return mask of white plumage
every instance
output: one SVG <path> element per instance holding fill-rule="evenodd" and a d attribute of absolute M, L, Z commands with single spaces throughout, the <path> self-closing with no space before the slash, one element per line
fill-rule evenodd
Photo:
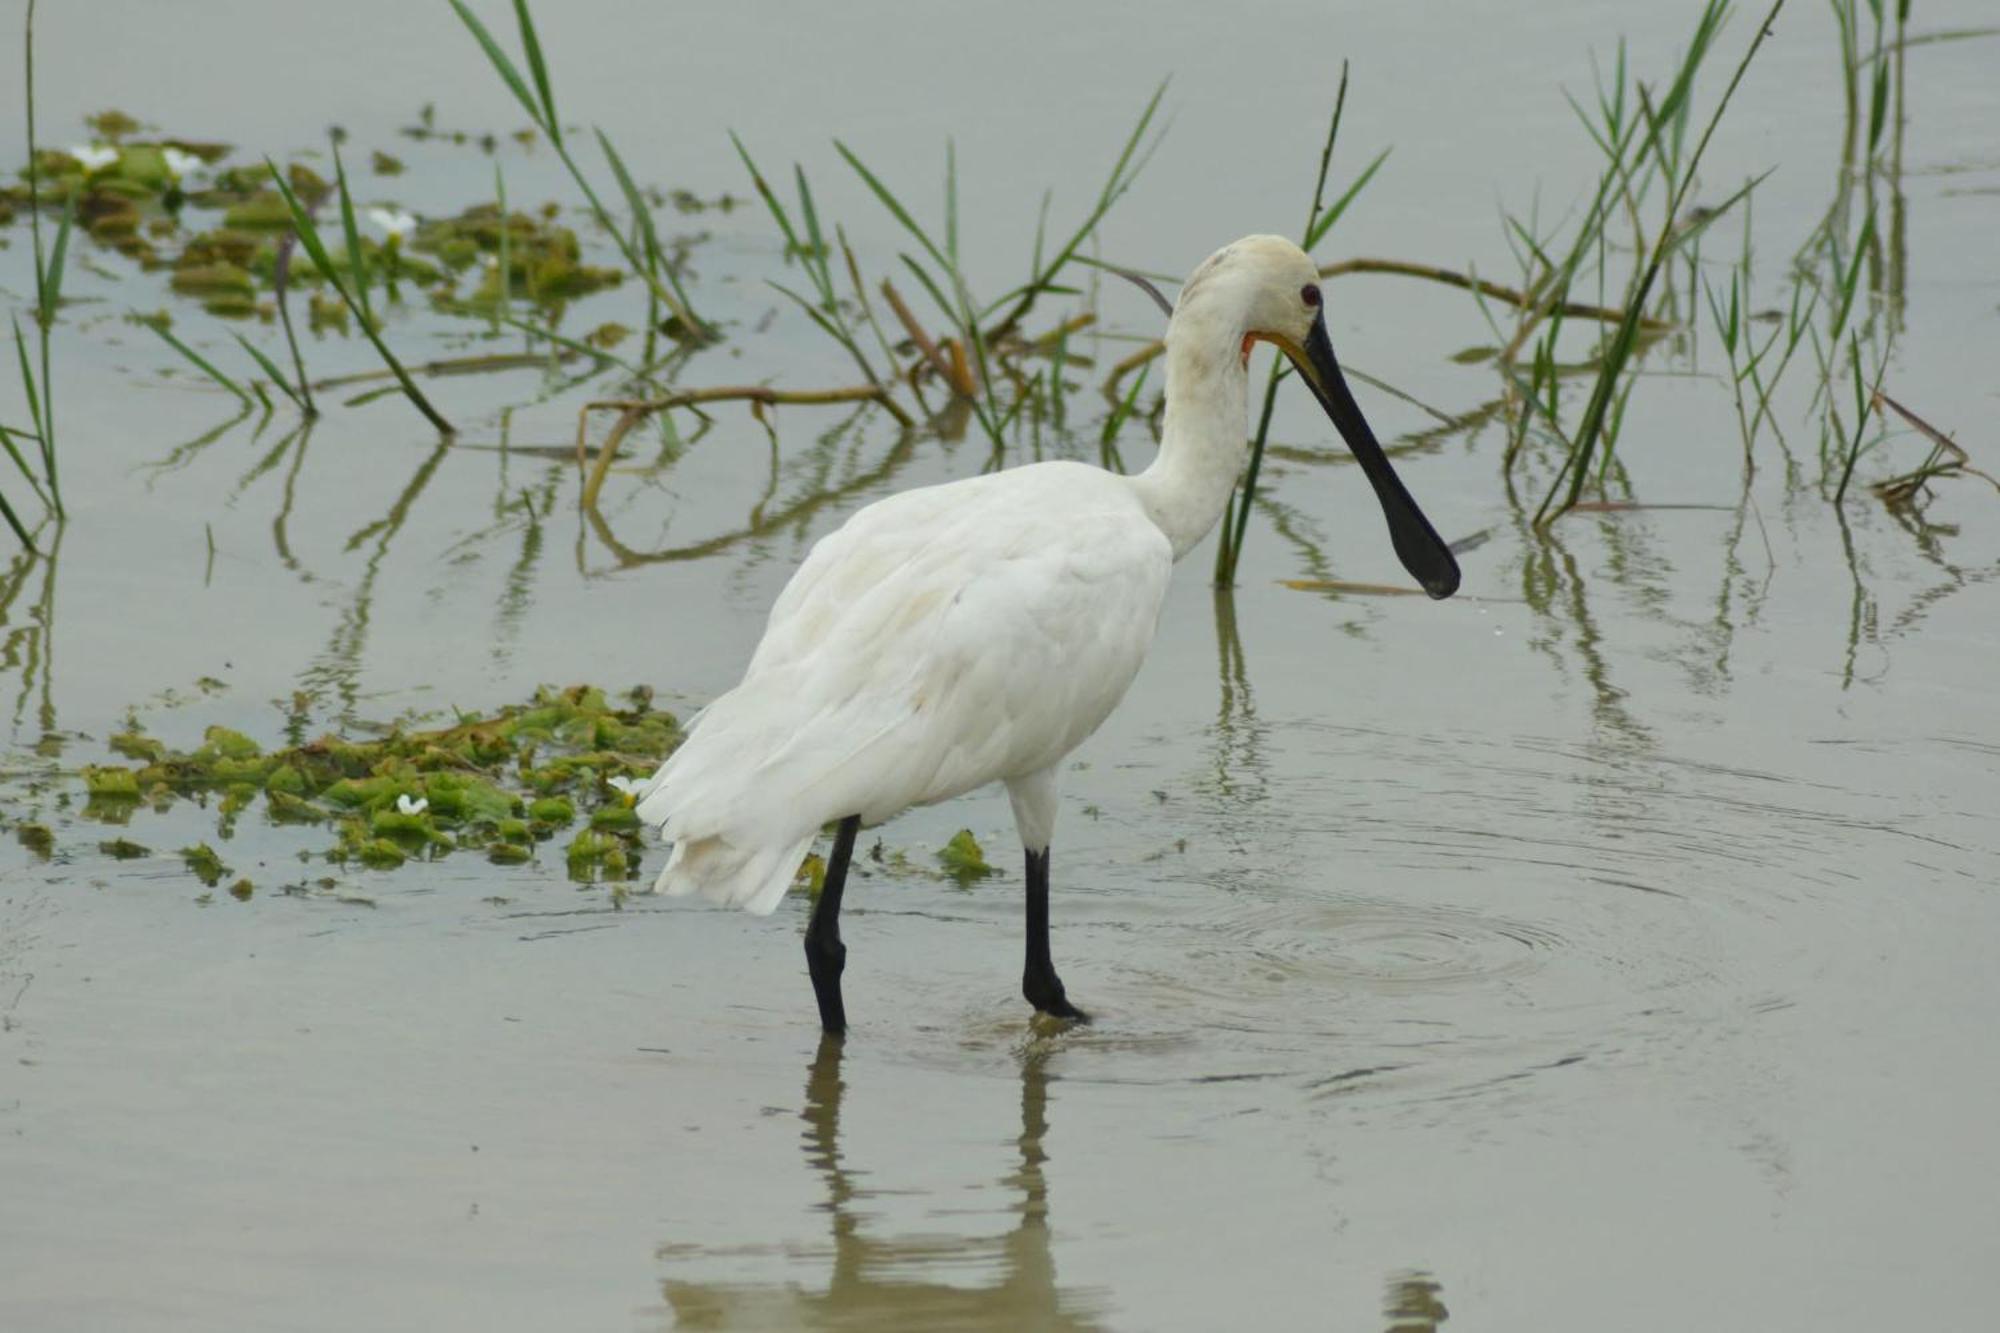
<path fill-rule="evenodd" d="M 640 798 L 637 812 L 675 844 L 655 887 L 666 893 L 694 893 L 761 914 L 775 909 L 822 824 L 853 813 L 876 824 L 909 807 L 944 800 L 1000 779 L 1029 779 L 1048 769 L 1096 729 L 1124 694 L 1151 643 L 1172 562 L 1171 547 L 1122 478 L 1080 463 L 1050 462 L 899 494 L 865 508 L 816 546 L 780 596 L 742 683 L 710 705 Z"/>
<path fill-rule="evenodd" d="M 1048 955 L 1048 850 L 1055 817 L 1057 764 L 1106 719 L 1134 678 L 1152 641 L 1172 565 L 1215 526 L 1246 458 L 1247 362 L 1252 341 L 1269 340 L 1287 353 L 1360 460 L 1381 501 L 1399 557 L 1435 597 L 1457 587 L 1456 563 L 1394 476 L 1345 385 L 1326 336 L 1314 263 L 1288 240 L 1258 235 L 1223 248 L 1197 268 L 1184 287 L 1166 333 L 1166 412 L 1159 455 L 1144 473 L 1128 478 L 1075 462 L 1048 462 L 903 493 L 867 506 L 817 544 L 777 600 L 744 679 L 697 716 L 684 743 L 639 792 L 637 813 L 674 845 L 654 888 L 769 914 L 778 904 L 822 825 L 843 822 L 805 945 L 826 1031 L 844 1031 L 838 909 L 855 828 L 998 781 L 1006 782 L 1028 861 L 1026 995 L 1039 1010 L 1077 1020 Z"/>

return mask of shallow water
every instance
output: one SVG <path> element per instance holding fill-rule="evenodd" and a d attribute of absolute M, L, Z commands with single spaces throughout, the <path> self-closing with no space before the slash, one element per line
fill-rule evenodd
<path fill-rule="evenodd" d="M 52 862 L 0 843 L 0 1327 L 121 1328 L 975 1327 L 1591 1329 L 1981 1327 L 2000 1288 L 1995 978 L 2000 500 L 1975 479 L 1943 483 L 1920 521 L 1789 485 L 1768 435 L 1752 486 L 1713 348 L 1661 355 L 1619 445 L 1640 499 L 1714 507 L 1571 516 L 1548 544 L 1528 537 L 1500 482 L 1498 429 L 1456 434 L 1398 462 L 1447 536 L 1492 530 L 1453 601 L 1300 592 L 1282 579 L 1399 580 L 1370 503 L 1306 406 L 1284 404 L 1278 435 L 1321 451 L 1274 464 L 1234 598 L 1210 594 L 1206 546 L 1178 573 L 1153 660 L 1069 777 L 1055 855 L 1055 956 L 1091 1028 L 1040 1030 L 1017 997 L 1019 901 L 1005 800 L 986 792 L 888 824 L 848 900 L 850 1042 L 822 1047 L 798 950 L 803 899 L 766 921 L 566 883 L 558 857 L 504 870 L 464 856 L 379 874 L 299 860 L 319 842 L 245 818 L 222 850 L 259 892 L 213 899 L 170 857 L 116 863 L 48 767 L 98 761 L 129 708 L 172 744 L 220 721 L 276 742 L 302 689 L 312 729 L 517 700 L 539 680 L 645 683 L 690 709 L 734 679 L 772 595 L 813 538 L 875 495 L 979 469 L 985 448 L 788 407 L 777 440 L 737 412 L 672 464 L 617 473 L 605 509 L 621 543 L 676 557 L 627 565 L 578 517 L 567 449 L 587 386 L 554 394 L 537 373 L 437 382 L 465 437 L 442 449 L 398 401 L 335 410 L 305 438 L 230 420 L 230 407 L 113 316 L 161 299 L 109 259 L 84 275 L 58 352 L 71 520 L 56 560 L 8 572 L 0 698 L 11 723 L 9 821 L 32 808 L 57 831 Z M 610 0 L 544 15 L 565 116 L 606 123 L 644 176 L 710 196 L 743 187 L 725 124 L 776 165 L 800 157 L 877 272 L 903 242 L 840 177 L 824 137 L 839 133 L 914 191 L 938 181 L 940 138 L 956 136 L 974 277 L 1009 281 L 1046 184 L 1076 208 L 1162 70 L 1174 129 L 1104 233 L 1107 257 L 1181 271 L 1229 235 L 1297 225 L 1340 55 L 1355 68 L 1340 161 L 1398 146 L 1333 248 L 1511 272 L 1493 201 L 1567 207 L 1593 162 L 1560 97 L 1624 31 L 1640 68 L 1659 68 L 1688 18 L 1584 4 L 1456 13 L 1449 59 L 1433 26 L 1393 9 L 1344 15 L 1327 41 L 1220 42 L 1194 7 L 956 13 L 949 24 L 864 5 L 833 22 L 763 5 L 704 7 L 679 30 Z M 426 99 L 447 124 L 511 127 L 517 117 L 448 12 L 359 5 L 311 63 L 269 60 L 300 39 L 296 14 L 217 4 L 54 8 L 42 16 L 43 135 L 107 104 L 257 153 L 309 144 L 329 120 L 412 164 L 381 196 L 444 212 L 490 187 L 485 156 L 394 137 Z M 1995 311 L 1992 38 L 1913 46 L 1903 197 L 1908 273 L 1888 388 L 1987 458 Z M 1838 179 L 1837 69 L 1825 14 L 1790 9 L 1716 141 L 1712 193 L 1778 163 L 1753 215 L 1769 272 L 1826 207 Z M 1448 359 L 1489 334 L 1462 294 L 1358 277 L 1329 289 L 1342 356 L 1455 413 L 1491 397 L 1492 370 Z M 769 220 L 749 209 L 698 214 L 697 292 L 746 330 L 773 308 Z M 837 380 L 840 356 L 788 317 L 694 358 L 682 382 Z M 902 871 L 964 826 L 1006 870 L 970 889 Z M 185 804 L 124 831 L 156 849 L 214 837 L 215 814 Z M 568 199 L 543 153 L 507 148 L 510 196 Z M 1363 391 L 1385 440 L 1431 424 L 1418 407 Z M 413 316 L 396 336 L 440 353 L 490 348 Z M 366 348 L 334 338 L 307 349 L 316 374 L 368 366 Z M 1965 3 L 1923 8 L 1919 33 L 1985 22 Z M 1322 31 L 1310 6 L 1268 6 L 1269 30 Z M 1095 415 L 1044 450 L 1095 458 Z M 579 324 L 632 316 L 627 291 L 588 302 Z M 1152 331 L 1143 298 L 1107 294 L 1123 328 Z M 25 291 L 19 227 L 0 284 Z"/>

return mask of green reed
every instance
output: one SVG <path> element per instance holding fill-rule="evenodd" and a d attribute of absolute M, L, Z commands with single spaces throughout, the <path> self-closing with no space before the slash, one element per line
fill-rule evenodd
<path fill-rule="evenodd" d="M 704 339 L 714 336 L 712 330 L 695 314 L 673 264 L 668 261 L 655 232 L 650 209 L 603 129 L 593 131 L 641 233 L 636 245 L 616 223 L 572 155 L 557 110 L 547 66 L 527 0 L 513 0 L 519 37 L 530 75 L 526 77 L 463 0 L 450 0 L 455 11 L 480 45 L 492 66 L 554 150 L 585 198 L 595 219 L 618 247 L 629 268 L 655 298 L 672 312 L 686 336 Z"/>
<path fill-rule="evenodd" d="M 1234 585 L 1274 410 L 1278 385 L 1291 369 L 1283 357 L 1273 357 L 1256 426 L 1250 441 L 1250 452 L 1241 482 L 1224 512 L 1211 582 L 1219 588 Z M 1301 236 L 1301 247 L 1309 254 L 1321 243 L 1385 162 L 1391 150 L 1385 147 L 1329 206 L 1325 194 L 1343 111 L 1348 83 L 1348 65 L 1343 60 L 1340 79 L 1320 157 L 1312 201 Z"/>
<path fill-rule="evenodd" d="M 303 414 L 309 417 L 316 414 L 309 397 L 309 392 L 302 378 L 298 389 L 294 389 L 284 374 L 268 356 L 240 334 L 232 331 L 232 335 L 273 384 L 290 398 Z"/>
<path fill-rule="evenodd" d="M 1628 81 L 1622 45 L 1611 84 L 1599 81 L 1594 112 L 1571 102 L 1606 161 L 1594 195 L 1559 261 L 1540 241 L 1518 227 L 1538 265 L 1535 303 L 1527 310 L 1502 362 L 1508 361 L 1536 327 L 1569 298 L 1572 287 L 1593 259 L 1600 284 L 1612 248 L 1611 227 L 1630 227 L 1632 253 L 1643 258 L 1625 281 L 1615 328 L 1600 343 L 1593 386 L 1577 427 L 1565 436 L 1552 411 L 1546 413 L 1566 453 L 1533 521 L 1543 527 L 1575 506 L 1595 474 L 1601 483 L 1612 465 L 1618 430 L 1633 389 L 1634 359 L 1643 342 L 1652 297 L 1667 262 L 1752 191 L 1763 177 L 1757 177 L 1697 218 L 1683 213 L 1707 145 L 1786 0 L 1774 0 L 1692 149 L 1688 145 L 1695 76 L 1711 52 L 1730 7 L 1727 0 L 1708 0 L 1677 68 L 1660 97 L 1647 84 Z M 1554 326 L 1544 329 L 1531 386 L 1547 391 L 1555 362 Z M 1647 198 L 1658 193 L 1665 201 L 1659 222 L 1649 229 L 1644 217 Z"/>
<path fill-rule="evenodd" d="M 265 158 L 270 176 L 288 208 L 296 237 L 321 273 L 356 318 L 361 329 L 393 375 L 407 398 L 442 434 L 455 434 L 455 428 L 435 409 L 381 337 L 367 305 L 366 263 L 358 244 L 358 234 L 352 223 L 352 206 L 336 144 L 334 151 L 344 228 L 349 236 L 349 261 L 346 278 L 329 253 L 311 217 L 276 164 Z"/>
<path fill-rule="evenodd" d="M 299 404 L 304 415 L 310 420 L 318 415 L 289 308 L 290 269 L 297 243 L 296 232 L 288 232 L 278 241 L 273 273 L 273 294 L 296 375 L 297 391 L 293 392 L 280 376 L 272 376 Z"/>
<path fill-rule="evenodd" d="M 792 217 L 740 138 L 731 130 L 730 138 L 762 201 L 785 238 L 787 259 L 796 257 L 814 292 L 810 298 L 773 279 L 767 284 L 798 306 L 818 327 L 846 351 L 869 384 L 887 389 L 862 346 L 838 293 L 830 249 L 822 230 L 809 183 L 802 167 L 794 164 L 794 178 L 800 225 L 795 226 Z M 839 237 L 848 268 L 852 271 L 856 309 L 871 328 L 886 360 L 893 366 L 895 359 L 854 265 L 852 254 L 843 234 Z"/>
<path fill-rule="evenodd" d="M 962 265 L 956 144 L 946 141 L 941 232 L 926 228 L 900 194 L 851 147 L 835 139 L 835 151 L 918 247 L 897 252 L 897 261 L 942 315 L 949 336 L 933 341 L 890 280 L 880 289 L 915 349 L 916 364 L 905 371 L 872 302 L 843 227 L 833 227 L 852 298 L 843 297 L 829 239 L 804 168 L 793 165 L 794 203 L 788 207 L 739 136 L 730 136 L 758 194 L 784 238 L 787 258 L 798 260 L 809 290 L 803 293 L 775 280 L 770 285 L 805 312 L 815 325 L 847 353 L 887 409 L 907 426 L 913 419 L 888 395 L 896 380 L 906 381 L 926 412 L 919 381 L 925 368 L 950 387 L 999 455 L 1032 405 L 1037 421 L 1060 388 L 1060 364 L 1070 362 L 1066 325 L 1043 337 L 1025 338 L 1020 327 L 1043 296 L 1080 294 L 1060 279 L 1110 210 L 1131 187 L 1159 141 L 1153 129 L 1165 83 L 1153 93 L 1122 145 L 1091 205 L 1058 245 L 1046 245 L 1047 193 L 1025 280 L 988 302 L 976 297 Z M 1058 372 L 1024 372 L 1021 363 L 1028 357 L 1054 357 Z M 865 327 L 886 369 L 862 346 Z"/>
<path fill-rule="evenodd" d="M 201 372 L 239 400 L 243 405 L 248 406 L 252 396 L 221 370 L 172 333 L 166 314 L 149 317 L 133 311 L 127 318 L 134 324 L 147 328 Z"/>
<path fill-rule="evenodd" d="M 20 379 L 33 430 L 26 432 L 0 430 L 0 445 L 45 508 L 60 523 L 66 516 L 61 495 L 56 439 L 56 402 L 52 369 L 52 336 L 61 301 L 62 284 L 76 214 L 74 194 L 67 199 L 52 244 L 44 248 L 41 219 L 42 198 L 35 111 L 34 20 L 37 0 L 28 0 L 24 21 L 24 88 L 28 158 L 28 211 L 32 236 L 35 295 L 32 318 L 36 328 L 38 356 L 32 365 L 17 319 L 12 320 Z M 27 551 L 36 548 L 16 508 L 0 493 L 0 514 Z M 42 478 L 38 479 L 15 440 L 19 434 L 31 434 L 39 454 Z"/>

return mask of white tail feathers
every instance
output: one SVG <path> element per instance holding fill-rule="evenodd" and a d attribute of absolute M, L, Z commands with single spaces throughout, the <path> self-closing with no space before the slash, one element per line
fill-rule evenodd
<path fill-rule="evenodd" d="M 685 742 L 636 794 L 636 814 L 674 845 L 654 891 L 671 895 L 699 894 L 712 901 L 763 915 L 776 910 L 823 823 L 855 812 L 850 787 L 867 766 L 854 763 L 855 753 L 880 726 L 855 727 L 865 740 L 846 742 L 847 730 L 835 728 L 833 745 L 821 735 L 828 710 L 803 696 L 793 673 L 773 673 L 773 677 L 750 680 L 714 701 L 695 721 Z"/>
<path fill-rule="evenodd" d="M 637 795 L 636 814 L 674 845 L 654 885 L 654 892 L 677 896 L 697 893 L 719 904 L 768 916 L 782 901 L 822 822 L 793 799 L 756 800 L 747 793 L 776 788 L 775 782 L 759 781 L 760 746 L 734 744 L 727 696 L 700 716 L 692 735 Z"/>
<path fill-rule="evenodd" d="M 678 896 L 695 893 L 724 906 L 738 907 L 758 915 L 769 915 L 783 899 L 818 830 L 816 826 L 799 839 L 782 846 L 737 847 L 721 835 L 678 840 L 654 885 L 655 892 Z"/>

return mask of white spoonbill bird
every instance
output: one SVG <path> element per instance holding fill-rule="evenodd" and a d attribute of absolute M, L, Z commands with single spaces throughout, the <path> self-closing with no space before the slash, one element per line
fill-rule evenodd
<path fill-rule="evenodd" d="M 1251 236 L 1216 251 L 1187 280 L 1166 332 L 1166 407 L 1162 443 L 1149 469 L 1129 477 L 1073 461 L 1051 461 L 904 492 L 867 506 L 818 542 L 778 598 L 742 681 L 700 713 L 683 744 L 638 792 L 637 813 L 674 844 L 654 889 L 771 913 L 823 824 L 839 821 L 823 887 L 805 935 L 805 952 L 825 1032 L 845 1032 L 838 912 L 858 827 L 998 781 L 1006 783 L 1027 862 L 1025 996 L 1039 1012 L 1080 1021 L 1051 962 L 1048 928 L 1049 861 L 1060 762 L 1101 724 L 1127 690 L 1151 645 L 1173 562 L 1195 547 L 1222 515 L 1245 460 L 1249 349 L 1258 339 L 1276 344 L 1292 361 L 1374 484 L 1398 558 L 1434 599 L 1449 596 L 1460 583 L 1455 560 L 1394 473 L 1344 380 L 1329 343 L 1315 265 L 1295 244 L 1275 236 Z"/>

